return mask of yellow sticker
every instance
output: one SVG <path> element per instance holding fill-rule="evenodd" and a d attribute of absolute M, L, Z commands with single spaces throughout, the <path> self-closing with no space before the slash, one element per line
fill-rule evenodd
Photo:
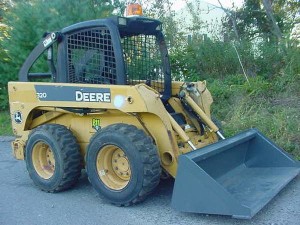
<path fill-rule="evenodd" d="M 97 132 L 100 128 L 101 129 L 100 123 L 100 119 L 94 118 L 92 120 L 92 128 L 96 130 Z"/>

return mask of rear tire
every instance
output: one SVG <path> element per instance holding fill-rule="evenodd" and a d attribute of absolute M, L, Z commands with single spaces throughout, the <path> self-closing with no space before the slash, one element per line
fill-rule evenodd
<path fill-rule="evenodd" d="M 102 129 L 93 136 L 88 147 L 86 162 L 86 167 L 89 180 L 97 192 L 110 202 L 119 206 L 128 206 L 143 201 L 155 188 L 159 184 L 161 173 L 160 161 L 157 150 L 150 137 L 146 135 L 143 131 L 131 125 L 121 124 L 113 124 Z"/>
<path fill-rule="evenodd" d="M 75 137 L 73 135 L 71 131 L 64 126 L 56 124 L 49 124 L 40 126 L 33 130 L 29 136 L 26 146 L 25 158 L 26 162 L 26 166 L 30 176 L 34 183 L 42 190 L 48 192 L 58 192 L 69 188 L 77 182 L 81 173 L 81 158 L 80 149 Z"/>

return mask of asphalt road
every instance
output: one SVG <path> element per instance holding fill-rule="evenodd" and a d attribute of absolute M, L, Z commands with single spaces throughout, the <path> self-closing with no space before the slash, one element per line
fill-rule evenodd
<path fill-rule="evenodd" d="M 34 186 L 27 173 L 24 161 L 18 161 L 13 158 L 10 147 L 9 138 L 0 138 L 0 225 L 7 225 L 19 224 L 26 225 L 45 225 L 58 224 L 63 225 L 67 224 L 77 225 L 81 224 L 115 225 L 139 224 L 147 225 L 180 224 L 207 224 L 211 225 L 220 224 L 241 224 L 245 225 L 250 224 L 260 225 L 264 224 L 275 225 L 290 224 L 288 225 L 300 224 L 300 175 L 295 179 L 275 198 L 251 220 L 239 220 L 224 216 L 217 216 L 177 212 L 170 207 L 171 197 L 173 185 L 173 180 L 168 180 L 162 181 L 154 194 L 150 196 L 144 203 L 131 207 L 118 207 L 111 205 L 100 198 L 89 183 L 84 172 L 79 183 L 71 190 L 59 193 L 53 194 L 43 192 Z"/>

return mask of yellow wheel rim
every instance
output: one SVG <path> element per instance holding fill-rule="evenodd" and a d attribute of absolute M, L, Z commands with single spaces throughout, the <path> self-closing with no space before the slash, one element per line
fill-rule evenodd
<path fill-rule="evenodd" d="M 97 156 L 97 169 L 99 177 L 104 184 L 111 189 L 116 190 L 120 190 L 126 187 L 130 180 L 131 174 L 130 163 L 126 155 L 119 147 L 112 145 L 107 145 L 102 148 L 99 152 Z"/>
<path fill-rule="evenodd" d="M 36 172 L 37 172 L 39 176 L 45 179 L 49 179 L 53 176 L 55 169 L 55 160 L 54 155 L 49 145 L 41 141 L 35 144 L 33 148 L 32 155 L 32 162 Z"/>

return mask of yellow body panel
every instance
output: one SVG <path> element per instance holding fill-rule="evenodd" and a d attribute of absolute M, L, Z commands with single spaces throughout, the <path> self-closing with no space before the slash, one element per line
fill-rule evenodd
<path fill-rule="evenodd" d="M 62 124 L 72 131 L 80 145 L 82 155 L 85 156 L 90 139 L 96 131 L 111 124 L 120 123 L 131 124 L 145 131 L 145 133 L 152 137 L 158 149 L 162 167 L 171 175 L 175 178 L 176 174 L 178 161 L 178 155 L 191 151 L 191 149 L 184 139 L 191 141 L 196 149 L 217 141 L 216 135 L 207 128 L 201 136 L 199 124 L 194 118 L 190 118 L 183 108 L 180 101 L 177 97 L 173 97 L 168 101 L 177 113 L 181 113 L 185 118 L 187 122 L 187 126 L 174 129 L 174 122 L 170 121 L 170 116 L 160 98 L 160 94 L 144 84 L 138 84 L 134 86 L 110 85 L 82 84 L 50 83 L 24 82 L 9 82 L 9 97 L 13 131 L 17 138 L 13 143 L 13 154 L 18 159 L 24 159 L 24 151 L 27 139 L 31 130 L 38 126 L 48 123 Z M 197 82 L 197 87 L 200 92 L 200 98 L 190 95 L 204 112 L 210 118 L 210 105 L 212 101 L 211 95 L 205 86 L 205 82 Z M 172 88 L 172 95 L 177 95 L 181 89 L 183 82 L 174 82 Z M 99 94 L 84 92 L 84 90 L 104 90 L 108 92 Z M 39 87 L 51 90 L 52 93 L 42 93 L 38 91 Z M 46 100 L 49 94 L 53 95 L 50 100 Z M 65 100 L 73 97 L 75 100 Z"/>

